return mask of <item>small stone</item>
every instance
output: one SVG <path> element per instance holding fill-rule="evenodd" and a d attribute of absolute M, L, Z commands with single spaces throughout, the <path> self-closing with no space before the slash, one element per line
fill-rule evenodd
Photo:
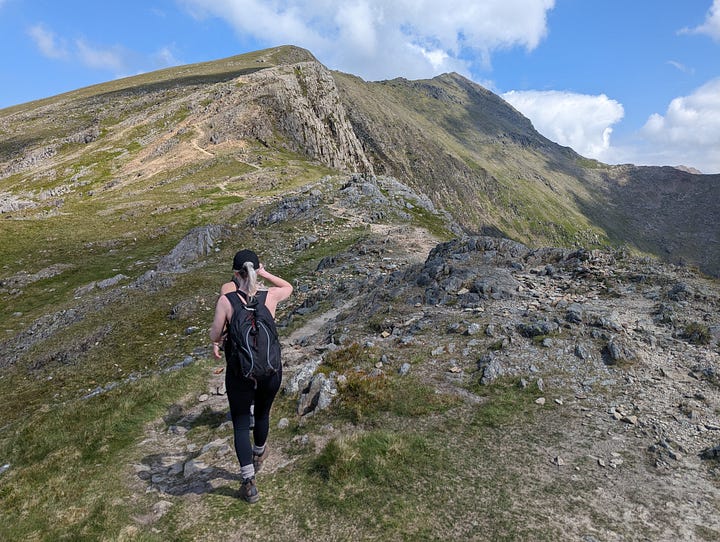
<path fill-rule="evenodd" d="M 554 464 L 558 465 L 556 466 L 561 466 L 565 465 L 565 462 L 562 457 L 558 456 L 556 456 L 553 460 Z"/>
<path fill-rule="evenodd" d="M 287 418 L 281 418 L 278 423 L 277 427 L 280 429 L 284 429 L 288 427 L 289 427 L 289 419 Z"/>
<path fill-rule="evenodd" d="M 542 406 L 545 405 L 546 399 L 543 397 L 541 397 L 535 400 L 536 405 L 537 404 Z"/>
<path fill-rule="evenodd" d="M 562 405 L 564 404 L 562 399 L 558 398 L 554 400 L 556 404 L 563 406 Z"/>
<path fill-rule="evenodd" d="M 203 394 L 198 397 L 198 401 L 201 402 L 205 402 L 209 400 L 209 395 L 207 394 Z"/>
<path fill-rule="evenodd" d="M 169 510 L 172 506 L 171 502 L 162 500 L 158 502 L 153 505 L 152 509 L 153 515 L 157 518 L 164 516 Z"/>
<path fill-rule="evenodd" d="M 390 333 L 387 331 L 383 331 L 380 335 L 382 338 L 386 338 L 390 336 Z"/>
<path fill-rule="evenodd" d="M 597 462 L 600 467 L 606 467 L 606 463 L 602 458 L 598 458 Z"/>
<path fill-rule="evenodd" d="M 629 416 L 624 416 L 622 419 L 623 422 L 633 425 L 637 424 L 638 420 L 637 416 L 631 415 Z"/>

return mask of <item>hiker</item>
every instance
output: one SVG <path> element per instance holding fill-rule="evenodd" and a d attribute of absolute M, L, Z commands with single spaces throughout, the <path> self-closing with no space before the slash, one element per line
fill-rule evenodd
<path fill-rule="evenodd" d="M 233 272 L 233 277 L 230 281 L 223 284 L 220 289 L 220 296 L 223 296 L 229 293 L 237 291 L 238 286 L 235 281 L 235 275 Z M 213 352 L 215 357 L 219 359 L 221 358 L 220 352 L 223 348 L 219 342 L 215 342 L 217 343 L 213 343 Z M 251 431 L 254 427 L 254 401 L 250 406 L 249 428 Z"/>
<path fill-rule="evenodd" d="M 252 250 L 241 250 L 235 256 L 233 262 L 233 282 L 224 284 L 221 289 L 222 295 L 218 298 L 213 323 L 210 330 L 214 356 L 219 359 L 222 342 L 227 364 L 225 382 L 234 431 L 234 442 L 236 453 L 241 469 L 242 482 L 240 494 L 243 499 L 251 503 L 257 502 L 259 495 L 255 482 L 255 476 L 267 455 L 266 443 L 269 431 L 269 414 L 274 399 L 280 387 L 282 376 L 282 369 L 278 353 L 277 371 L 270 375 L 261 377 L 245 376 L 241 370 L 231 364 L 228 334 L 235 310 L 243 311 L 263 302 L 273 320 L 277 304 L 290 296 L 293 290 L 292 284 L 270 273 L 260 264 L 258 256 Z M 250 441 L 250 406 L 254 402 L 253 444 Z M 262 289 L 258 283 L 259 278 L 271 283 L 269 287 Z M 271 325 L 274 331 L 274 320 Z"/>

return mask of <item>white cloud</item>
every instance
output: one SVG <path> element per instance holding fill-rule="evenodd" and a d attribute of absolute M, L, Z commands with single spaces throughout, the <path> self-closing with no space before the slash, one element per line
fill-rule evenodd
<path fill-rule="evenodd" d="M 640 134 L 649 142 L 652 151 L 648 151 L 655 163 L 663 163 L 671 165 L 692 165 L 707 173 L 720 173 L 720 77 L 701 86 L 690 95 L 676 98 L 671 101 L 664 115 L 655 113 L 649 117 Z"/>
<path fill-rule="evenodd" d="M 57 37 L 54 32 L 48 29 L 42 24 L 36 24 L 28 29 L 28 33 L 35 43 L 41 53 L 47 57 L 55 59 L 63 59 L 68 57 L 69 55 L 65 42 Z"/>
<path fill-rule="evenodd" d="M 176 58 L 170 46 L 164 46 L 156 52 L 153 56 L 154 62 L 158 65 L 162 67 L 176 66 L 182 63 L 180 60 Z"/>
<path fill-rule="evenodd" d="M 112 71 L 116 73 L 123 71 L 125 68 L 125 53 L 118 47 L 107 49 L 100 48 L 87 44 L 82 38 L 75 41 L 77 58 L 86 66 L 94 69 L 100 69 Z"/>
<path fill-rule="evenodd" d="M 622 105 L 602 94 L 598 96 L 556 91 L 510 91 L 501 96 L 532 121 L 536 129 L 546 137 L 562 145 L 569 146 L 581 155 L 600 160 L 606 160 L 611 147 L 612 126 L 623 118 L 624 110 Z"/>
<path fill-rule="evenodd" d="M 671 60 L 670 60 L 666 62 L 675 68 L 680 71 L 691 75 L 695 73 L 695 72 L 694 68 L 690 67 L 687 66 L 679 62 Z"/>
<path fill-rule="evenodd" d="M 453 71 L 468 74 L 471 66 L 465 58 L 478 57 L 489 63 L 492 51 L 514 47 L 535 48 L 547 34 L 546 15 L 554 6 L 556 0 L 487 0 L 471 3 L 464 0 L 399 0 L 392 2 L 385 0 L 280 0 L 270 3 L 259 0 L 183 0 L 185 7 L 198 18 L 212 16 L 224 19 L 244 36 L 250 36 L 269 45 L 292 44 L 307 48 L 329 67 L 353 73 L 372 80 L 391 78 L 400 75 L 410 78 L 430 77 L 442 72 Z"/>
<path fill-rule="evenodd" d="M 70 62 L 92 69 L 112 72 L 116 77 L 125 76 L 131 73 L 142 73 L 149 70 L 177 65 L 181 63 L 174 55 L 171 46 L 164 46 L 154 53 L 150 54 L 143 54 L 132 51 L 118 45 L 110 47 L 104 47 L 89 43 L 84 39 L 77 39 L 70 41 L 58 36 L 43 24 L 38 24 L 27 29 L 29 34 L 42 54 L 48 58 Z"/>
<path fill-rule="evenodd" d="M 704 23 L 694 28 L 685 28 L 680 31 L 680 33 L 706 34 L 715 40 L 720 42 L 720 0 L 714 0 L 706 16 Z"/>

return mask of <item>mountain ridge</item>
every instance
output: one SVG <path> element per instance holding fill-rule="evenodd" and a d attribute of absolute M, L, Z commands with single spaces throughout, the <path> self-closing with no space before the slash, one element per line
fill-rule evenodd
<path fill-rule="evenodd" d="M 428 80 L 371 82 L 329 70 L 297 48 L 276 48 L 202 65 L 128 80 L 0 113 L 0 297 L 0 388 L 5 414 L 0 429 L 0 539 L 282 540 L 451 539 L 716 540 L 720 535 L 720 432 L 720 285 L 693 265 L 713 270 L 717 179 L 666 168 L 611 166 L 584 158 L 543 138 L 523 116 L 487 90 L 452 73 Z M 293 296 L 278 307 L 277 319 L 283 345 L 283 388 L 273 407 L 268 459 L 257 480 L 262 500 L 251 508 L 236 497 L 240 481 L 227 414 L 223 361 L 214 359 L 207 335 L 220 285 L 228 281 L 235 251 L 253 247 L 268 270 L 293 282 Z"/>

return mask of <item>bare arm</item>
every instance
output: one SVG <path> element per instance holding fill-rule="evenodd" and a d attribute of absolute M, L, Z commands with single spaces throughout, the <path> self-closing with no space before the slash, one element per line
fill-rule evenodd
<path fill-rule="evenodd" d="M 278 303 L 288 298 L 293 293 L 293 286 L 287 281 L 279 277 L 268 272 L 261 263 L 261 265 L 257 272 L 258 277 L 267 280 L 272 286 L 269 287 L 266 301 L 266 305 L 270 312 L 274 317 L 276 309 Z"/>
<path fill-rule="evenodd" d="M 225 296 L 220 296 L 216 304 L 216 308 L 214 317 L 210 332 L 210 338 L 213 343 L 213 353 L 217 360 L 221 358 L 219 347 L 220 343 L 222 340 L 226 322 L 230 320 L 232 313 L 232 308 L 229 302 Z"/>

